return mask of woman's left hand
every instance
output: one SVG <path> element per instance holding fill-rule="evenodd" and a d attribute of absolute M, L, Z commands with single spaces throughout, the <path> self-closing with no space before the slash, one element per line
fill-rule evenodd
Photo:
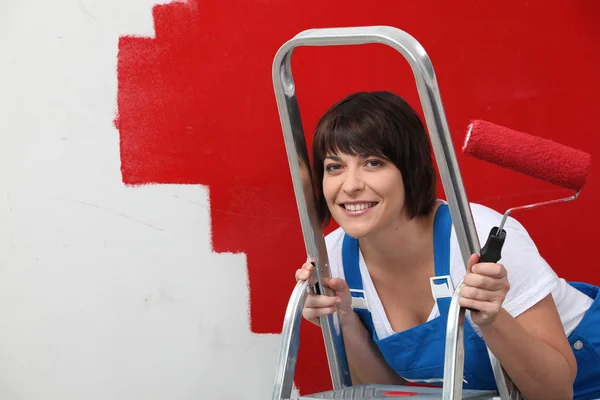
<path fill-rule="evenodd" d="M 474 323 L 481 327 L 490 324 L 494 321 L 501 310 L 503 302 L 510 287 L 507 277 L 507 272 L 502 264 L 492 263 L 478 263 L 479 259 L 479 255 L 473 253 L 468 262 L 468 272 L 464 279 L 464 286 L 461 291 L 459 302 L 461 306 L 479 312 L 471 312 L 471 317 Z"/>

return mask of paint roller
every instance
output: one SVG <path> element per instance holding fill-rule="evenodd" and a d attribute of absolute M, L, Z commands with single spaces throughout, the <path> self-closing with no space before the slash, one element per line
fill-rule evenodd
<path fill-rule="evenodd" d="M 506 238 L 506 232 L 503 227 L 509 215 L 518 211 L 571 201 L 577 199 L 582 188 L 586 185 L 591 165 L 591 156 L 587 153 L 553 141 L 514 130 L 482 120 L 474 120 L 469 124 L 464 144 L 462 150 L 465 155 L 471 156 L 530 176 L 575 191 L 574 195 L 569 197 L 511 208 L 505 212 L 499 225 L 491 229 L 487 240 L 480 253 L 480 262 L 498 262 L 501 257 L 501 251 Z"/>

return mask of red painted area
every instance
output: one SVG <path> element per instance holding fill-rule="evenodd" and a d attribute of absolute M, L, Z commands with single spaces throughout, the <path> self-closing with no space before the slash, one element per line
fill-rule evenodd
<path fill-rule="evenodd" d="M 418 393 L 416 392 L 396 391 L 387 391 L 389 392 L 384 392 L 383 395 L 389 397 L 408 397 L 418 395 Z"/>
<path fill-rule="evenodd" d="M 460 148 L 469 119 L 480 118 L 599 154 L 596 112 L 600 81 L 600 54 L 597 50 L 600 32 L 595 16 L 600 12 L 599 2 L 507 1 L 500 6 L 475 0 L 456 2 L 373 1 L 261 0 L 192 0 L 153 7 L 156 38 L 122 37 L 119 42 L 118 69 L 118 127 L 121 134 L 122 180 L 128 185 L 172 183 L 209 185 L 210 191 L 213 248 L 218 252 L 243 252 L 247 254 L 250 284 L 251 330 L 258 333 L 280 333 L 284 308 L 294 283 L 292 275 L 305 257 L 271 81 L 271 63 L 278 47 L 301 30 L 316 27 L 364 25 L 394 25 L 417 37 L 433 60 L 456 149 Z M 311 132 L 320 113 L 343 95 L 356 90 L 390 89 L 404 95 L 415 107 L 419 105 L 412 75 L 403 58 L 387 47 L 373 45 L 347 48 L 300 48 L 294 55 L 293 66 L 306 132 Z M 578 202 L 517 215 L 529 229 L 547 259 L 563 277 L 600 283 L 600 273 L 588 259 L 586 250 L 595 246 L 595 227 L 599 221 L 594 205 L 600 186 L 594 175 Z M 564 193 L 548 184 L 458 155 L 470 199 L 503 210 L 509 206 L 557 197 Z M 319 330 L 305 324 L 296 379 L 303 393 L 329 389 L 329 382 Z"/>

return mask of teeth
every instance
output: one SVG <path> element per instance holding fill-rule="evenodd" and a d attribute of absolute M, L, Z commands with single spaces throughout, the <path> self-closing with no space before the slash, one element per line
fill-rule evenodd
<path fill-rule="evenodd" d="M 354 211 L 358 211 L 373 207 L 376 203 L 362 203 L 360 204 L 344 204 L 344 207 L 347 209 L 345 210 Z"/>

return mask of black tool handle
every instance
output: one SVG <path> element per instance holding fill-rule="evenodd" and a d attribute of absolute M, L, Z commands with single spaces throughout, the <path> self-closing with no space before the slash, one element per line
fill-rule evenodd
<path fill-rule="evenodd" d="M 314 293 L 317 295 L 321 295 L 322 293 L 321 287 L 321 283 L 320 282 L 316 282 L 313 288 Z M 314 269 L 315 267 L 316 269 L 316 265 L 314 262 L 310 261 L 310 264 L 312 264 Z"/>
<path fill-rule="evenodd" d="M 487 240 L 485 244 L 481 249 L 480 254 L 479 263 L 488 262 L 493 263 L 497 263 L 501 258 L 502 247 L 503 247 L 506 237 L 506 231 L 502 230 L 500 232 L 498 227 L 493 227 L 491 230 Z M 469 311 L 474 312 L 478 312 L 478 310 L 468 308 Z"/>
<path fill-rule="evenodd" d="M 493 227 L 491 230 L 485 245 L 481 249 L 479 263 L 485 262 L 496 263 L 501 259 L 502 246 L 503 247 L 506 237 L 506 231 L 502 230 L 500 232 L 498 227 Z"/>

